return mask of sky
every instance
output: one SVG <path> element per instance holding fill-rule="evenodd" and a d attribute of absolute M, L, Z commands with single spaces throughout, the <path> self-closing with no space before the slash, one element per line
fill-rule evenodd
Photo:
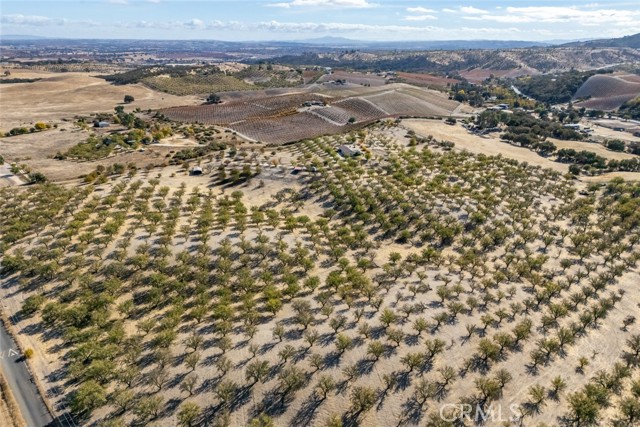
<path fill-rule="evenodd" d="M 511 40 L 578 40 L 615 37 L 640 33 L 640 1 L 604 1 L 596 2 L 543 0 L 539 1 L 469 0 L 465 1 L 353 0 L 76 0 L 65 1 L 44 0 L 0 0 L 0 35 L 29 35 L 68 38 L 171 39 L 208 39 L 236 41 L 302 40 L 330 36 L 366 40 L 392 41 L 411 40 L 476 40 L 480 39 Z"/>

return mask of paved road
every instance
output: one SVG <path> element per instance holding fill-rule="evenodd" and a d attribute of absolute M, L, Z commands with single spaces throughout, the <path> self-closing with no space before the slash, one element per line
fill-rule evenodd
<path fill-rule="evenodd" d="M 31 381 L 31 376 L 25 363 L 17 351 L 18 347 L 6 330 L 2 322 L 0 322 L 0 366 L 6 379 L 19 406 L 28 427 L 36 427 L 55 426 L 54 421 L 47 409 L 35 385 Z"/>

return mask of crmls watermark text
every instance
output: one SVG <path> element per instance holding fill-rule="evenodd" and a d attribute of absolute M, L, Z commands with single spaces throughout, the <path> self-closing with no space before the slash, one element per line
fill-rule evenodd
<path fill-rule="evenodd" d="M 507 407 L 500 405 L 479 405 L 453 403 L 451 404 L 445 404 L 440 407 L 439 415 L 442 420 L 451 422 L 459 420 L 472 421 L 479 424 L 493 423 L 516 422 L 519 418 L 521 406 L 517 404 L 512 404 Z"/>

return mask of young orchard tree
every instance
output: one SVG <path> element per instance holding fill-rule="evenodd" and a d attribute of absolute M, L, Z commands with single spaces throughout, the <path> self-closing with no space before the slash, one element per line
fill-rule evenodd
<path fill-rule="evenodd" d="M 201 422 L 199 420 L 201 416 L 202 412 L 202 408 L 198 405 L 192 402 L 184 402 L 180 407 L 178 411 L 177 416 L 179 426 L 184 427 L 192 427 L 197 425 Z"/>
<path fill-rule="evenodd" d="M 245 375 L 248 382 L 249 381 L 251 386 L 252 386 L 259 382 L 264 382 L 268 376 L 270 369 L 269 363 L 266 361 L 257 361 L 257 360 L 248 364 L 245 371 Z"/>
<path fill-rule="evenodd" d="M 312 329 L 304 332 L 304 339 L 308 344 L 308 345 L 307 349 L 311 349 L 315 343 L 316 343 L 319 338 L 319 333 L 316 329 Z"/>
<path fill-rule="evenodd" d="M 284 404 L 287 398 L 303 387 L 306 382 L 306 374 L 302 369 L 295 366 L 287 366 L 278 374 L 279 383 L 278 388 L 281 394 L 281 404 Z"/>
<path fill-rule="evenodd" d="M 189 396 L 192 396 L 194 392 L 195 387 L 198 381 L 198 376 L 195 374 L 189 374 L 184 378 L 179 387 L 181 391 L 187 392 Z"/>
<path fill-rule="evenodd" d="M 324 400 L 328 397 L 329 393 L 330 393 L 336 389 L 336 385 L 335 381 L 332 376 L 328 375 L 322 375 L 319 379 L 315 387 L 315 392 L 319 399 Z"/>
<path fill-rule="evenodd" d="M 377 399 L 376 393 L 374 389 L 370 387 L 362 386 L 358 386 L 353 389 L 350 396 L 351 407 L 351 411 L 356 419 L 362 414 L 370 410 L 374 405 Z"/>
<path fill-rule="evenodd" d="M 353 345 L 353 339 L 348 336 L 344 334 L 338 334 L 336 338 L 336 348 L 337 350 L 339 355 L 342 355 L 346 350 L 350 349 Z"/>
<path fill-rule="evenodd" d="M 551 387 L 549 391 L 550 396 L 555 399 L 557 399 L 559 394 L 560 393 L 566 389 L 567 385 L 566 381 L 560 376 L 557 376 L 552 379 L 551 383 Z"/>

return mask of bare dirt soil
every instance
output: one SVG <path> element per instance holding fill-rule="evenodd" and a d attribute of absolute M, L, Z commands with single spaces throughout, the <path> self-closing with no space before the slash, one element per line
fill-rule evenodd
<path fill-rule="evenodd" d="M 474 135 L 458 124 L 454 125 L 449 125 L 440 120 L 412 119 L 402 120 L 402 125 L 409 130 L 413 130 L 420 136 L 425 136 L 432 135 L 437 141 L 450 141 L 455 143 L 455 148 L 468 151 L 475 154 L 482 154 L 494 156 L 500 155 L 509 158 L 535 165 L 555 170 L 564 173 L 568 172 L 568 165 L 559 163 L 547 158 L 540 156 L 528 149 L 511 145 L 501 141 L 498 134 L 491 134 L 487 136 L 482 136 Z"/>

